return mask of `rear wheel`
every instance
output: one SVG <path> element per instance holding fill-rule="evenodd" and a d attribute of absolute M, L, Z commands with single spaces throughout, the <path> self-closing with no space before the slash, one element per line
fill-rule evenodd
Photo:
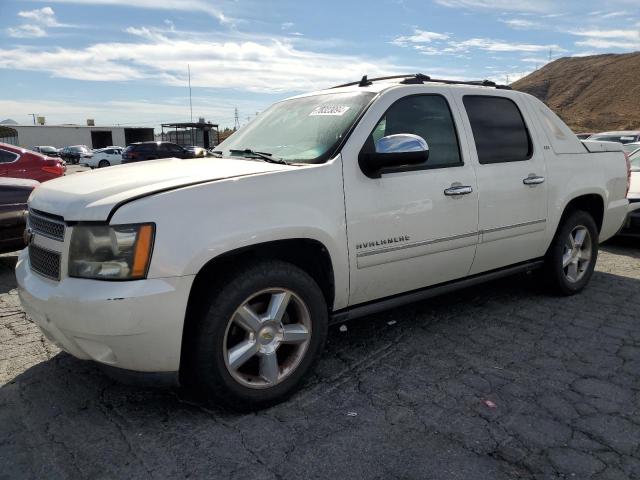
<path fill-rule="evenodd" d="M 568 215 L 559 227 L 552 244 L 546 256 L 544 272 L 546 281 L 553 291 L 562 295 L 570 295 L 580 292 L 589 282 L 593 274 L 598 254 L 598 231 L 594 219 L 589 213 L 582 211 L 574 211 Z"/>
<path fill-rule="evenodd" d="M 106 160 L 101 160 L 98 165 L 98 168 L 104 168 L 110 166 L 110 162 Z"/>
<path fill-rule="evenodd" d="M 226 282 L 212 287 L 215 292 L 211 299 L 206 300 L 198 324 L 189 340 L 191 344 L 190 377 L 197 388 L 203 390 L 210 399 L 220 401 L 233 408 L 244 410 L 263 407 L 283 400 L 293 393 L 320 354 L 326 338 L 328 319 L 327 307 L 321 289 L 306 272 L 288 263 L 277 261 L 267 261 L 241 269 Z"/>

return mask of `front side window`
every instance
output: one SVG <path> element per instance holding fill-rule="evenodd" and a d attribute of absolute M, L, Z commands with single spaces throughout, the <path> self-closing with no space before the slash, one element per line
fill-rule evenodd
<path fill-rule="evenodd" d="M 516 104 L 509 98 L 488 96 L 464 96 L 463 101 L 471 126 L 480 164 L 489 164 L 528 160 L 533 155 L 533 145 L 522 115 Z"/>
<path fill-rule="evenodd" d="M 374 153 L 377 142 L 384 137 L 397 134 L 409 134 L 418 135 L 426 141 L 429 147 L 429 156 L 423 168 L 438 168 L 461 165 L 463 164 L 460 152 L 456 127 L 447 100 L 439 95 L 413 95 L 398 100 L 390 107 L 378 123 L 369 137 L 362 151 Z"/>
<path fill-rule="evenodd" d="M 331 158 L 361 113 L 376 94 L 369 92 L 351 92 L 349 93 L 332 93 L 295 98 L 277 103 L 258 115 L 253 121 L 220 144 L 216 150 L 224 156 L 244 156 L 243 151 L 249 150 L 271 154 L 275 158 L 290 162 L 301 163 L 321 163 Z"/>

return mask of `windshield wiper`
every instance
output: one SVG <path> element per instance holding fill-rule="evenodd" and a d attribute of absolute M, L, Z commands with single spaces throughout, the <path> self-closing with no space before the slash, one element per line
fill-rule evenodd
<path fill-rule="evenodd" d="M 246 157 L 253 158 L 258 158 L 267 162 L 272 163 L 288 165 L 288 162 L 276 157 L 274 157 L 271 153 L 255 151 L 251 149 L 230 149 L 229 152 L 232 153 L 239 153 Z"/>

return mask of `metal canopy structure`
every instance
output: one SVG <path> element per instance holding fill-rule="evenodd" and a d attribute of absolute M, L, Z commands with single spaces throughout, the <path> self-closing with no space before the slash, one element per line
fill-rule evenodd
<path fill-rule="evenodd" d="M 215 131 L 216 137 L 216 145 L 220 143 L 220 138 L 219 125 L 203 121 L 197 122 L 189 122 L 167 123 L 161 125 L 161 137 L 163 141 L 169 141 L 184 146 L 190 146 L 194 145 L 201 146 L 207 149 L 212 148 L 211 135 L 212 131 Z M 165 128 L 170 129 L 169 132 L 165 133 Z"/>

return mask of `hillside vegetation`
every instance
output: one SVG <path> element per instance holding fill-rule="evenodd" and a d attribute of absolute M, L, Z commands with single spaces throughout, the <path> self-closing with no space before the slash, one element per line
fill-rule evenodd
<path fill-rule="evenodd" d="M 609 54 L 593 56 L 561 58 L 553 62 L 512 84 L 511 88 L 534 95 L 548 105 L 576 132 L 595 132 L 609 130 L 640 129 L 640 51 L 629 54 Z"/>

